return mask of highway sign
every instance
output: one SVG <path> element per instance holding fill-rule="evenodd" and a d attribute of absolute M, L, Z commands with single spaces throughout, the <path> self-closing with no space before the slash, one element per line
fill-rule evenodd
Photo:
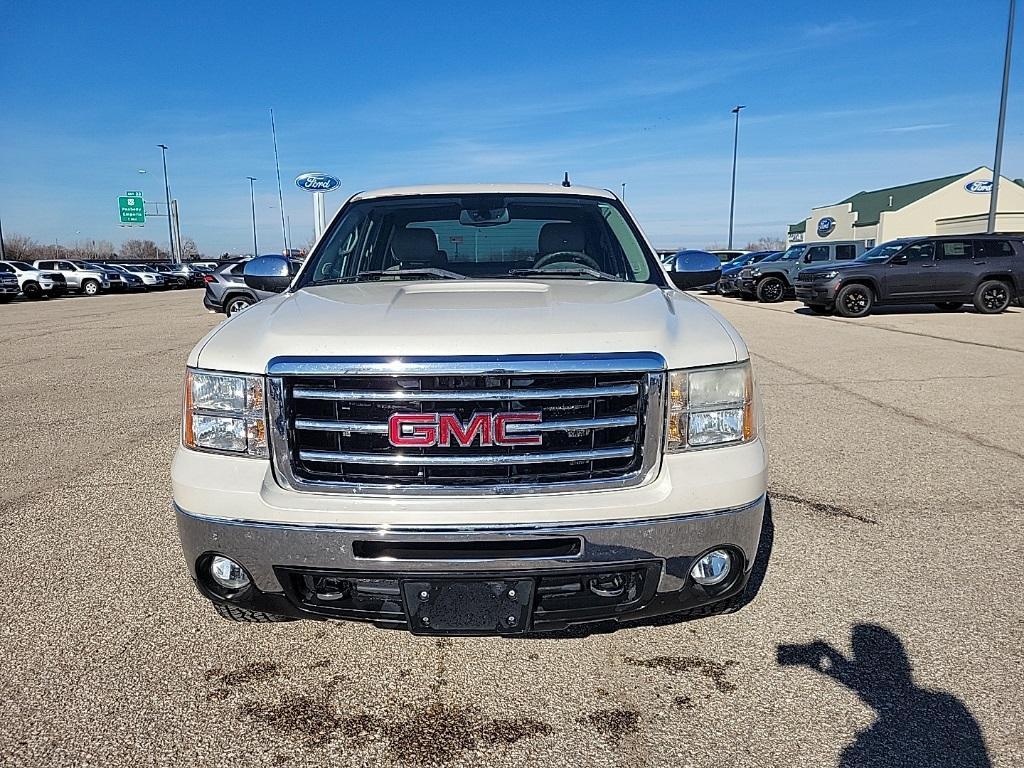
<path fill-rule="evenodd" d="M 145 218 L 144 201 L 140 193 L 135 193 L 129 192 L 124 196 L 118 197 L 119 216 L 121 224 L 145 224 Z"/>

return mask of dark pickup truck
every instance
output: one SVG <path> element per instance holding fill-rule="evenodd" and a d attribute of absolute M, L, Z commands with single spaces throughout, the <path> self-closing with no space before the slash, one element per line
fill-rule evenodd
<path fill-rule="evenodd" d="M 979 313 L 992 314 L 1004 311 L 1024 294 L 1024 242 L 1020 235 L 1000 235 L 934 236 L 894 240 L 878 245 L 852 261 L 835 263 L 801 270 L 795 282 L 795 296 L 816 313 L 834 312 L 845 317 L 864 317 L 876 306 L 885 305 L 929 303 L 951 312 L 971 302 Z"/>

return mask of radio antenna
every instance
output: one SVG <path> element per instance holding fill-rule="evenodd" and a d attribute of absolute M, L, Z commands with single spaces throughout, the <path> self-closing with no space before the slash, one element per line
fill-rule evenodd
<path fill-rule="evenodd" d="M 563 187 L 571 187 L 571 181 L 570 183 L 568 172 L 566 171 L 564 175 L 564 178 L 561 184 L 562 184 Z"/>

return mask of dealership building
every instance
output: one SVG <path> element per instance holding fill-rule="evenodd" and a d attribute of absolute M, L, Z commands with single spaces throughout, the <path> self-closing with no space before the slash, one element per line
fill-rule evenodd
<path fill-rule="evenodd" d="M 788 243 L 846 240 L 862 241 L 867 246 L 902 237 L 931 235 L 980 233 L 986 231 L 993 174 L 991 168 L 981 167 L 970 172 L 871 191 L 861 191 L 838 203 L 813 208 L 806 219 L 788 227 Z M 1024 180 L 1013 181 L 1000 176 L 996 232 L 1024 232 Z"/>

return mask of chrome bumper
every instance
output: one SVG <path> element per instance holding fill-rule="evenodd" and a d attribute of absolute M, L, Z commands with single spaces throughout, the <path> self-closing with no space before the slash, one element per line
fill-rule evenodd
<path fill-rule="evenodd" d="M 682 590 L 692 559 L 711 548 L 730 544 L 744 553 L 744 570 L 749 570 L 755 559 L 762 526 L 765 496 L 740 507 L 657 519 L 566 524 L 435 527 L 339 527 L 294 525 L 222 519 L 195 515 L 174 505 L 183 551 L 193 577 L 197 560 L 205 553 L 224 553 L 246 568 L 261 592 L 284 592 L 273 568 L 277 567 L 415 573 L 503 571 L 572 568 L 594 564 L 624 564 L 654 560 L 662 562 L 658 593 Z M 394 544 L 429 542 L 457 545 L 478 542 L 528 542 L 555 537 L 580 540 L 577 554 L 538 558 L 501 557 L 476 559 L 408 559 L 361 557 L 354 555 L 355 543 Z"/>

